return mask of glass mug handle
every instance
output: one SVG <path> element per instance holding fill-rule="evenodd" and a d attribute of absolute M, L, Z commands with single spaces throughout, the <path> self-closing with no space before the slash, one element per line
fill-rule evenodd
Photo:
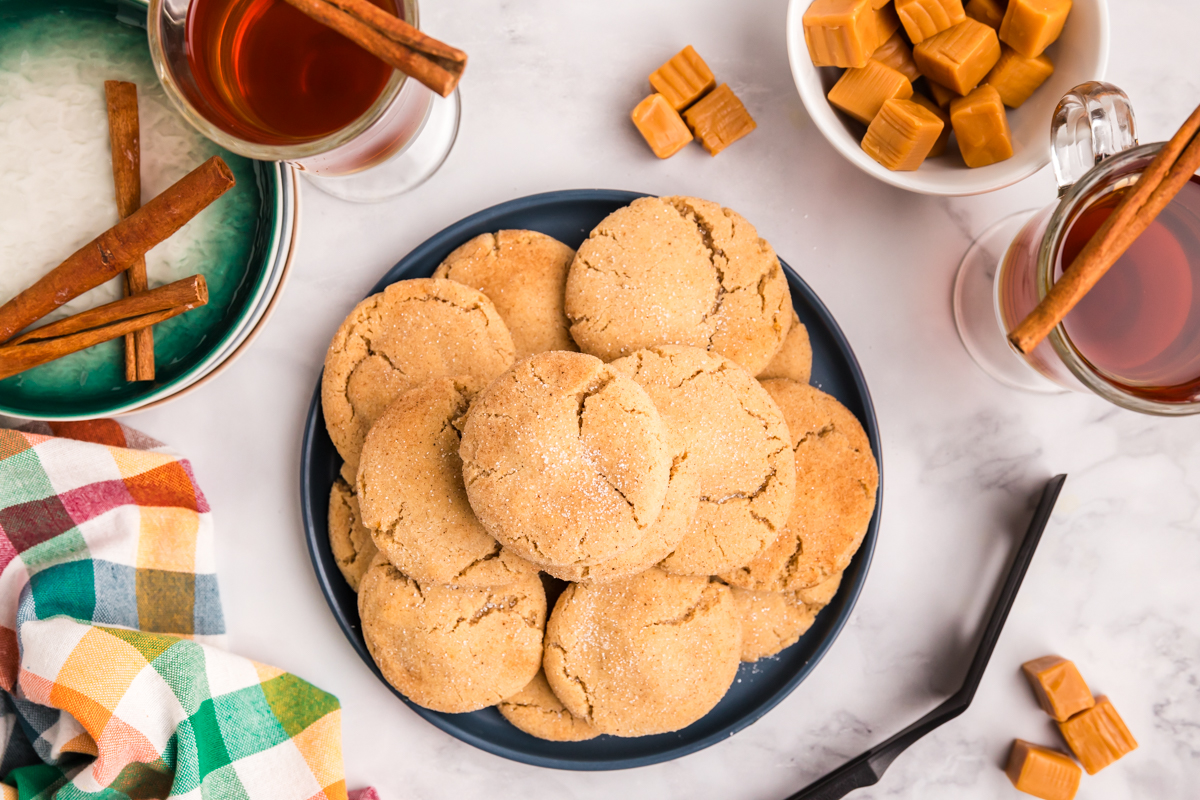
<path fill-rule="evenodd" d="M 1060 101 L 1053 116 L 1051 128 L 1052 161 L 1061 197 L 1071 186 L 1096 165 L 1107 158 L 1137 145 L 1136 124 L 1131 104 L 1126 94 L 1115 85 L 1097 81 L 1091 81 L 1074 87 Z"/>

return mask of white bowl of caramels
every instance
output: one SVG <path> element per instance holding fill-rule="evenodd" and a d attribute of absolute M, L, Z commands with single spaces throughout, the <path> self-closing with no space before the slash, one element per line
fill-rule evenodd
<path fill-rule="evenodd" d="M 1000 189 L 1025 179 L 1050 164 L 1050 125 L 1057 103 L 1070 89 L 1084 82 L 1104 79 L 1109 49 L 1109 16 L 1105 0 L 1074 0 L 1059 37 L 1043 53 L 1055 66 L 1049 78 L 1017 108 L 1006 108 L 1012 151 L 1011 157 L 981 167 L 968 167 L 953 136 L 941 156 L 927 158 L 914 170 L 890 170 L 864 150 L 863 141 L 868 126 L 833 105 L 827 96 L 846 70 L 830 66 L 815 66 L 806 41 L 803 18 L 813 0 L 790 0 L 786 26 L 787 45 L 792 74 L 806 110 L 826 139 L 850 162 L 881 181 L 906 190 L 930 195 L 957 196 L 980 194 Z M 914 85 L 916 93 L 929 93 L 928 81 L 922 77 Z M 1005 0 L 993 0 L 1003 10 Z"/>

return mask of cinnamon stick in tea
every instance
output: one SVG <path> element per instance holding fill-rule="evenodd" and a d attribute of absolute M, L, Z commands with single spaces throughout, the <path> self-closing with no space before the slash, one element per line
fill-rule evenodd
<path fill-rule="evenodd" d="M 156 197 L 76 252 L 30 287 L 0 307 L 0 342 L 7 341 L 24 328 L 75 297 L 118 275 L 137 258 L 175 232 L 235 184 L 233 174 L 221 158 L 214 156 Z"/>
<path fill-rule="evenodd" d="M 411 25 L 364 0 L 285 0 L 291 5 L 310 17 L 341 34 L 386 63 L 412 77 L 444 97 L 452 93 L 465 69 L 466 54 L 421 33 Z"/>
<path fill-rule="evenodd" d="M 120 217 L 126 218 L 141 206 L 140 146 L 136 83 L 109 80 L 104 83 L 109 123 L 111 154 L 116 200 Z M 125 373 L 127 381 L 154 380 L 155 372 L 152 328 L 146 328 L 125 336 Z M 135 259 L 125 273 L 125 294 L 131 295 L 148 290 L 145 257 L 141 256 Z"/>
<path fill-rule="evenodd" d="M 8 346 L 56 338 L 108 325 L 128 319 L 185 305 L 196 307 L 205 305 L 208 301 L 207 285 L 203 275 L 194 275 L 178 281 L 64 318 L 24 333 L 10 341 Z"/>
<path fill-rule="evenodd" d="M 1092 237 L 1039 303 L 1009 335 L 1009 340 L 1018 351 L 1025 354 L 1032 352 L 1119 259 L 1181 190 L 1200 167 L 1200 107 L 1198 107 L 1159 152 L 1118 206 Z"/>
<path fill-rule="evenodd" d="M 0 380 L 87 348 L 161 322 L 195 308 L 195 305 L 184 305 L 134 317 L 69 335 L 18 344 L 7 344 L 0 347 Z"/>

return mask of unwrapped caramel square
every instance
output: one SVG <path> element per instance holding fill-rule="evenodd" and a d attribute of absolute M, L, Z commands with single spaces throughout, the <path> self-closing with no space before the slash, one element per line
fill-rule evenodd
<path fill-rule="evenodd" d="M 756 129 L 756 124 L 744 106 L 727 84 L 721 84 L 707 95 L 684 112 L 684 119 L 688 127 L 713 157 L 731 144 Z"/>
<path fill-rule="evenodd" d="M 1006 45 L 1002 45 L 1001 58 L 984 79 L 982 83 L 994 86 L 998 91 L 1004 104 L 1012 108 L 1019 108 L 1054 72 L 1054 65 L 1045 54 L 1032 58 L 1026 58 L 1010 48 Z"/>
<path fill-rule="evenodd" d="M 999 30 L 1000 39 L 1022 55 L 1032 59 L 1039 55 L 1060 36 L 1072 6 L 1072 0 L 1010 0 Z"/>
<path fill-rule="evenodd" d="M 926 77 L 964 96 L 974 89 L 998 61 L 1001 53 L 996 31 L 984 24 L 972 19 L 966 20 L 923 41 L 914 47 L 913 55 L 918 68 Z"/>
<path fill-rule="evenodd" d="M 950 28 L 967 18 L 961 0 L 895 0 L 897 13 L 908 37 L 915 45 L 932 36 Z"/>
<path fill-rule="evenodd" d="M 872 58 L 902 73 L 912 82 L 917 81 L 921 76 L 912 57 L 911 49 L 903 35 L 897 31 L 874 51 Z"/>
<path fill-rule="evenodd" d="M 936 142 L 928 154 L 927 158 L 937 158 L 945 153 L 952 129 L 950 117 L 948 111 L 921 93 L 915 92 L 910 99 L 937 116 L 943 123 L 943 128 Z"/>
<path fill-rule="evenodd" d="M 965 6 L 965 12 L 967 16 L 985 24 L 998 31 L 1002 22 L 1006 8 L 1004 0 L 968 0 Z"/>
<path fill-rule="evenodd" d="M 656 93 L 647 97 L 636 106 L 631 115 L 632 120 L 655 154 L 661 159 L 669 158 L 691 141 L 693 137 L 679 114 L 661 94 Z"/>
<path fill-rule="evenodd" d="M 848 69 L 827 94 L 830 103 L 864 124 L 870 124 L 886 100 L 894 98 L 906 99 L 912 96 L 912 83 L 900 72 L 872 59 L 864 67 Z"/>
<path fill-rule="evenodd" d="M 875 10 L 876 22 L 876 39 L 875 50 L 899 31 L 901 24 L 893 4 L 889 3 Z"/>
<path fill-rule="evenodd" d="M 1089 775 L 1093 775 L 1138 747 L 1137 743 L 1106 696 L 1096 697 L 1094 706 L 1075 715 L 1066 721 L 1056 723 L 1070 748 Z"/>
<path fill-rule="evenodd" d="M 963 96 L 955 92 L 930 79 L 926 78 L 926 82 L 928 86 L 930 93 L 935 102 L 943 109 L 948 109 L 952 100 Z"/>
<path fill-rule="evenodd" d="M 879 163 L 893 171 L 907 171 L 916 170 L 930 153 L 945 126 L 940 117 L 921 105 L 906 99 L 888 99 L 869 125 L 861 144 L 862 149 Z"/>
<path fill-rule="evenodd" d="M 817 66 L 860 67 L 864 65 L 880 41 L 878 37 L 878 18 L 872 0 L 814 0 L 805 12 L 802 19 L 805 37 L 812 63 Z"/>
<path fill-rule="evenodd" d="M 714 75 L 692 46 L 688 45 L 656 70 L 649 77 L 649 81 L 653 88 L 667 100 L 674 110 L 681 112 L 717 85 Z"/>
<path fill-rule="evenodd" d="M 1082 774 L 1080 767 L 1065 754 L 1045 748 L 1017 739 L 1013 745 L 1006 769 L 1007 774 L 1016 789 L 1043 800 L 1073 800 L 1079 787 Z"/>
<path fill-rule="evenodd" d="M 980 86 L 965 97 L 953 100 L 950 105 L 950 113 L 953 129 L 963 158 L 968 167 L 978 168 L 1009 159 L 1013 154 L 1010 131 L 1004 106 L 995 88 L 990 86 Z"/>
<path fill-rule="evenodd" d="M 1065 721 L 1073 715 L 1094 705 L 1094 697 L 1073 662 L 1056 655 L 1050 655 L 1027 662 L 1022 665 L 1022 671 L 1029 682 L 1040 705 L 1046 713 L 1058 721 Z"/>

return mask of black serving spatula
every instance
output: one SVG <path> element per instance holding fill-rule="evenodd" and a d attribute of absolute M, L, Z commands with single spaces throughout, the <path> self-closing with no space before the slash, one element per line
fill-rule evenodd
<path fill-rule="evenodd" d="M 905 729 L 798 792 L 789 796 L 786 800 L 838 800 L 854 790 L 876 784 L 896 757 L 922 737 L 963 713 L 971 703 L 1024 577 L 1067 475 L 1057 475 L 1047 484 L 993 608 L 982 638 L 960 689 L 936 708 Z"/>

